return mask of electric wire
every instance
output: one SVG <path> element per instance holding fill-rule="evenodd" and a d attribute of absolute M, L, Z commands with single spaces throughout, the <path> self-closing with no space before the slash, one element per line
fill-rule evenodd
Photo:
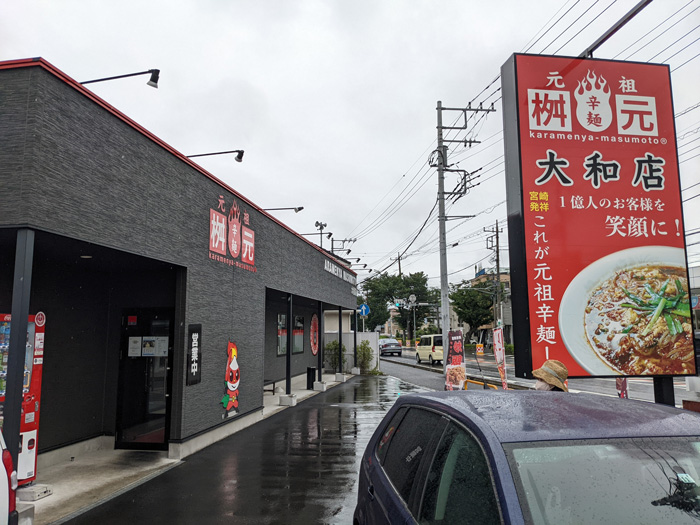
<path fill-rule="evenodd" d="M 660 28 L 664 24 L 689 5 L 693 3 L 692 0 L 689 2 L 675 12 L 640 38 L 612 57 L 614 59 L 616 58 L 647 36 L 651 35 L 655 30 Z M 655 41 L 668 31 L 681 22 L 696 10 L 700 8 L 700 6 L 694 9 L 684 17 L 670 26 L 658 35 L 625 58 L 624 60 L 627 60 Z"/>
<path fill-rule="evenodd" d="M 581 17 L 587 13 L 596 5 L 601 1 L 599 0 L 595 0 L 595 2 L 590 6 L 580 15 L 565 29 L 549 44 L 541 51 L 542 55 L 547 49 L 547 48 L 555 42 L 566 32 L 574 25 L 575 25 L 577 21 L 581 19 Z"/>
<path fill-rule="evenodd" d="M 581 29 L 576 32 L 572 37 L 555 51 L 554 54 L 558 53 L 584 30 L 586 29 L 601 16 L 611 7 L 618 1 L 616 0 L 612 0 L 612 2 L 596 16 L 590 21 Z"/>
<path fill-rule="evenodd" d="M 574 8 L 579 4 L 580 0 L 576 0 L 576 2 L 553 24 L 536 40 L 530 45 L 526 44 L 526 48 L 524 52 L 527 53 L 531 49 L 550 31 Z M 545 26 L 564 8 L 566 4 L 563 5 L 555 14 L 545 25 Z"/>
<path fill-rule="evenodd" d="M 700 53 L 696 55 L 689 59 L 685 62 L 671 70 L 672 73 L 678 70 L 690 62 L 694 60 L 699 57 L 700 57 Z"/>
<path fill-rule="evenodd" d="M 649 62 L 653 61 L 656 57 L 660 55 L 665 51 L 672 47 L 679 42 L 684 38 L 689 35 L 694 31 L 700 28 L 700 25 L 699 25 L 689 31 L 672 43 L 649 59 L 649 60 L 646 61 Z M 695 41 L 691 42 L 691 44 L 697 41 L 697 38 Z M 675 56 L 675 53 L 674 55 L 671 56 Z"/>

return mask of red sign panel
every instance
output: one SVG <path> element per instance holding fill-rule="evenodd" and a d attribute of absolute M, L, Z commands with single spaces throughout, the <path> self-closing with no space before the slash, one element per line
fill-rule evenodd
<path fill-rule="evenodd" d="M 647 64 L 540 56 L 514 55 L 520 168 L 520 207 L 527 286 L 527 302 L 532 368 L 538 368 L 547 359 L 559 359 L 569 368 L 569 376 L 660 375 L 695 374 L 695 367 L 679 178 L 669 72 L 668 66 Z M 515 210 L 509 198 L 509 215 Z M 522 259 L 510 263 L 522 265 Z"/>
<path fill-rule="evenodd" d="M 314 356 L 318 355 L 319 345 L 319 319 L 317 314 L 313 314 L 311 319 L 310 334 L 310 341 L 311 351 Z"/>
<path fill-rule="evenodd" d="M 247 211 L 242 212 L 236 199 L 232 200 L 232 204 L 228 206 L 223 195 L 219 196 L 217 209 L 210 209 L 209 226 L 209 258 L 219 262 L 253 272 L 257 271 L 255 265 L 255 232 L 250 227 L 250 217 Z"/>

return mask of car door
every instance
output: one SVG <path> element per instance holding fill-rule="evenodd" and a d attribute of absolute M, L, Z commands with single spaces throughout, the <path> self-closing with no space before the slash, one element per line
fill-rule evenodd
<path fill-rule="evenodd" d="M 367 524 L 415 523 L 414 517 L 424 484 L 426 465 L 430 463 L 434 444 L 441 435 L 446 422 L 440 415 L 434 412 L 411 406 L 410 410 L 398 411 L 387 426 L 381 439 L 377 445 L 373 467 L 369 468 L 366 491 L 370 496 L 365 515 Z M 360 490 L 366 489 L 361 485 Z"/>
<path fill-rule="evenodd" d="M 417 348 L 417 352 L 421 360 L 425 360 L 427 359 L 427 355 L 425 351 L 430 342 L 430 337 L 428 336 L 423 336 L 420 340 L 419 345 Z"/>
<path fill-rule="evenodd" d="M 463 427 L 450 421 L 435 448 L 435 453 L 426 473 L 425 491 L 416 503 L 418 520 L 421 525 L 461 523 L 470 524 L 487 525 L 504 523 L 498 502 L 496 488 L 486 455 L 477 438 Z"/>

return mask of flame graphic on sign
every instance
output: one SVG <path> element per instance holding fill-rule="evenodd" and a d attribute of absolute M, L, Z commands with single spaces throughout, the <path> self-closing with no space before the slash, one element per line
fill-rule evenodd
<path fill-rule="evenodd" d="M 589 70 L 585 78 L 579 82 L 574 94 L 577 104 L 576 115 L 579 123 L 586 129 L 590 131 L 599 132 L 603 131 L 609 127 L 612 122 L 613 113 L 610 104 L 611 91 L 606 81 L 602 76 L 598 76 Z"/>
<path fill-rule="evenodd" d="M 234 200 L 229 212 L 228 225 L 229 229 L 228 234 L 229 253 L 235 258 L 239 255 L 241 247 L 241 221 L 240 217 L 241 213 L 237 202 Z"/>

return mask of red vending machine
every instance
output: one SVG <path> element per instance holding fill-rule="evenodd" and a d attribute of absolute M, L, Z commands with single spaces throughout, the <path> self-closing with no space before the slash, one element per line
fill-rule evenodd
<path fill-rule="evenodd" d="M 19 449 L 17 470 L 19 486 L 29 483 L 36 479 L 37 450 L 37 442 L 39 422 L 41 385 L 44 347 L 44 330 L 46 319 L 42 311 L 34 315 L 30 315 L 28 321 L 23 387 L 23 394 L 21 416 Z M 11 323 L 11 314 L 0 314 L 0 402 L 4 408 L 6 389 L 6 382 Z M 0 426 L 4 418 L 0 410 Z"/>

